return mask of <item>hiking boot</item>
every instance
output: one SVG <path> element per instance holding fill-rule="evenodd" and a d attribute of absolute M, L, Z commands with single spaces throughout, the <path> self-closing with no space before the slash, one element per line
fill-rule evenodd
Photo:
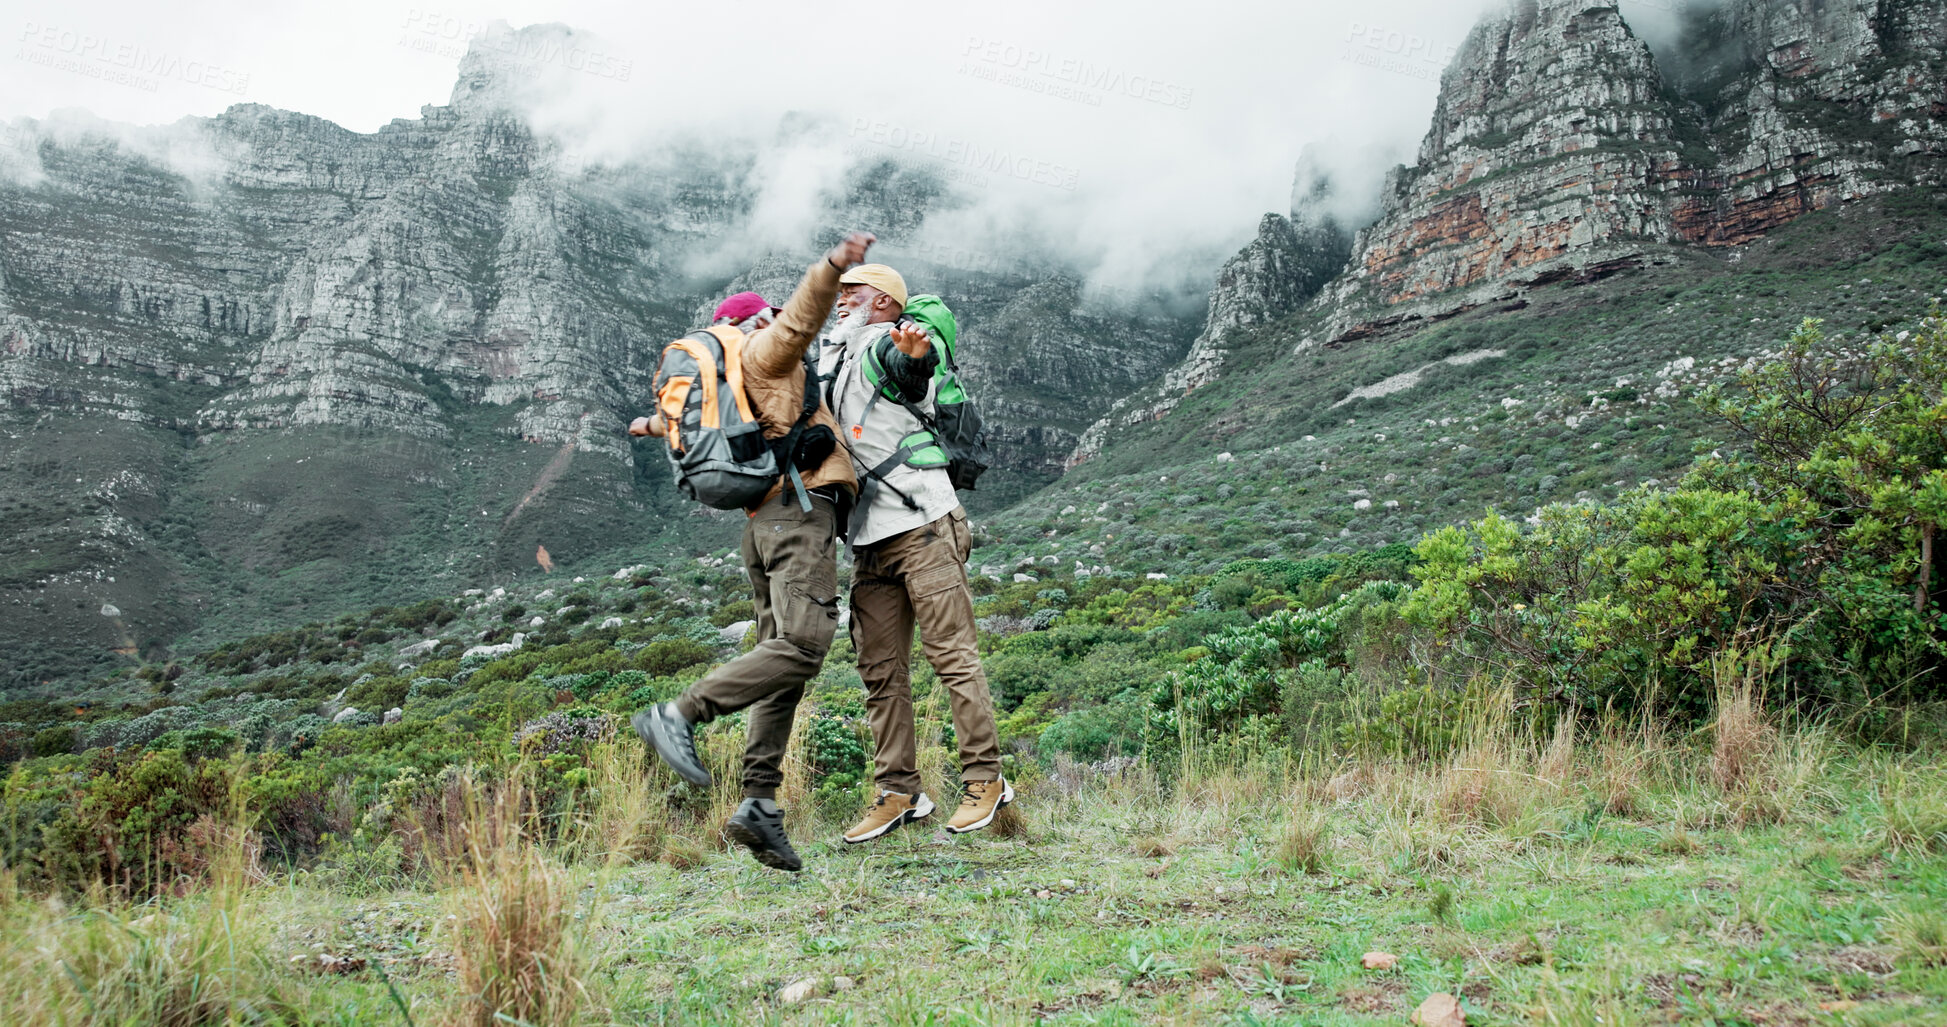
<path fill-rule="evenodd" d="M 791 845 L 782 824 L 782 812 L 775 803 L 746 797 L 727 823 L 724 830 L 730 839 L 748 848 L 761 864 L 774 869 L 795 872 L 803 869 L 800 858 Z"/>
<path fill-rule="evenodd" d="M 672 703 L 663 703 L 642 710 L 632 717 L 631 724 L 637 733 L 673 771 L 690 783 L 704 787 L 711 786 L 711 777 L 697 756 L 692 725 L 683 718 Z"/>
<path fill-rule="evenodd" d="M 857 844 L 875 839 L 907 823 L 927 818 L 935 811 L 935 804 L 923 791 L 913 795 L 882 790 L 862 820 L 844 834 L 843 839 L 847 844 Z"/>
<path fill-rule="evenodd" d="M 966 833 L 987 827 L 1001 808 L 1014 801 L 1014 789 L 1003 779 L 995 781 L 969 781 L 963 783 L 961 803 L 945 829 L 952 833 Z"/>

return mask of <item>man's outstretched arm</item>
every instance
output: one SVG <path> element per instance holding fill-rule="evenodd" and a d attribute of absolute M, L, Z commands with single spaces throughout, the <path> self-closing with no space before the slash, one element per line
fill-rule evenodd
<path fill-rule="evenodd" d="M 836 301 L 841 272 L 863 262 L 868 248 L 877 240 L 871 233 L 852 232 L 808 270 L 772 325 L 753 334 L 745 344 L 744 363 L 751 372 L 773 378 L 785 376 L 804 359 L 805 352 L 827 320 Z"/>

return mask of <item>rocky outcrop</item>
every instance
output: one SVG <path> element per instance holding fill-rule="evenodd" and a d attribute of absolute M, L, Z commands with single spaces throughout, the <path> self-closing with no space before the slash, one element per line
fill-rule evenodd
<path fill-rule="evenodd" d="M 1664 92 L 1655 59 L 1612 4 L 1577 0 L 1520 0 L 1473 30 L 1446 71 L 1433 117 L 1414 165 L 1389 175 L 1380 219 L 1359 234 L 1348 270 L 1327 292 L 1339 309 L 1334 336 L 1355 337 L 1372 319 L 1400 317 L 1401 307 L 1467 305 L 1507 290 L 1510 279 L 1531 279 L 1633 257 L 1643 241 L 1673 238 L 1675 194 L 1696 188 L 1709 155 L 1685 150 L 1679 139 L 1697 133 L 1693 118 Z"/>
<path fill-rule="evenodd" d="M 1941 183 L 1947 143 L 1947 7 L 1925 0 L 1737 0 L 1696 8 L 1674 46 L 1659 55 L 1634 33 L 1614 0 L 1514 0 L 1473 29 L 1447 68 L 1430 125 L 1414 161 L 1387 174 L 1378 210 L 1347 244 L 1337 223 L 1309 232 L 1303 212 L 1331 208 L 1295 200 L 1292 220 L 1267 214 L 1255 240 L 1225 265 L 1211 292 L 1205 326 L 1185 360 L 1153 388 L 1123 399 L 1088 431 L 1069 459 L 1071 466 L 1101 451 L 1119 429 L 1163 417 L 1191 390 L 1221 374 L 1235 340 L 1304 306 L 1319 326 L 1315 341 L 1337 345 L 1373 336 L 1396 324 L 1436 318 L 1553 282 L 1592 279 L 1669 258 L 1678 246 L 1740 247 L 1806 213 L 1880 192 Z"/>
<path fill-rule="evenodd" d="M 1785 1 L 1740 0 L 1712 12 L 1693 27 L 1689 47 L 1673 53 L 1664 68 L 1673 87 L 1706 114 L 1716 161 L 1702 194 L 1675 207 L 1676 235 L 1680 240 L 1719 246 L 1742 245 L 1807 212 L 1885 189 L 1939 184 L 1947 148 L 1947 7 L 1907 0 Z"/>
<path fill-rule="evenodd" d="M 1509 295 L 1535 283 L 1601 274 L 1652 259 L 1663 244 L 1738 246 L 1808 212 L 1878 192 L 1938 180 L 1947 102 L 1941 86 L 1943 9 L 1919 0 L 1738 0 L 1695 18 L 1664 69 L 1612 1 L 1519 0 L 1473 30 L 1446 72 L 1432 123 L 1415 163 L 1389 175 L 1380 219 L 1359 234 L 1348 271 L 1327 290 L 1334 340 L 1356 339 L 1392 322 L 1435 315 Z"/>
<path fill-rule="evenodd" d="M 1117 401 L 1109 414 L 1088 428 L 1066 461 L 1070 468 L 1096 454 L 1113 429 L 1162 417 L 1175 407 L 1183 395 L 1216 377 L 1228 357 L 1228 342 L 1240 332 L 1295 312 L 1344 266 L 1352 237 L 1332 211 L 1333 183 L 1309 157 L 1299 165 L 1292 215 L 1267 214 L 1261 219 L 1256 238 L 1223 264 L 1209 297 L 1203 327 L 1183 361 L 1163 375 L 1161 384 Z"/>

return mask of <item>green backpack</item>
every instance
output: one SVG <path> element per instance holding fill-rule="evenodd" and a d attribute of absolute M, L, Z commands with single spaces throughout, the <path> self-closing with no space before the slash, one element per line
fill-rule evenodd
<path fill-rule="evenodd" d="M 937 295 L 925 294 L 912 297 L 906 305 L 902 319 L 910 319 L 929 329 L 944 352 L 934 372 L 934 409 L 930 414 L 900 397 L 888 380 L 877 347 L 867 352 L 864 371 L 870 384 L 884 383 L 874 401 L 881 397 L 903 405 L 927 429 L 904 438 L 896 455 L 904 454 L 902 461 L 921 467 L 945 466 L 955 489 L 972 491 L 979 476 L 991 465 L 991 455 L 983 416 L 958 372 L 956 359 L 957 323 L 951 311 Z"/>

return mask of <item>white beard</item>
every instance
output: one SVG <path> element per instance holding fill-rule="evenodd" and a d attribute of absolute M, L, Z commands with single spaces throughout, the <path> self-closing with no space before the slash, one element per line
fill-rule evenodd
<path fill-rule="evenodd" d="M 832 332 L 833 340 L 843 344 L 847 343 L 861 330 L 867 326 L 870 314 L 863 306 L 846 312 L 842 314 Z"/>

